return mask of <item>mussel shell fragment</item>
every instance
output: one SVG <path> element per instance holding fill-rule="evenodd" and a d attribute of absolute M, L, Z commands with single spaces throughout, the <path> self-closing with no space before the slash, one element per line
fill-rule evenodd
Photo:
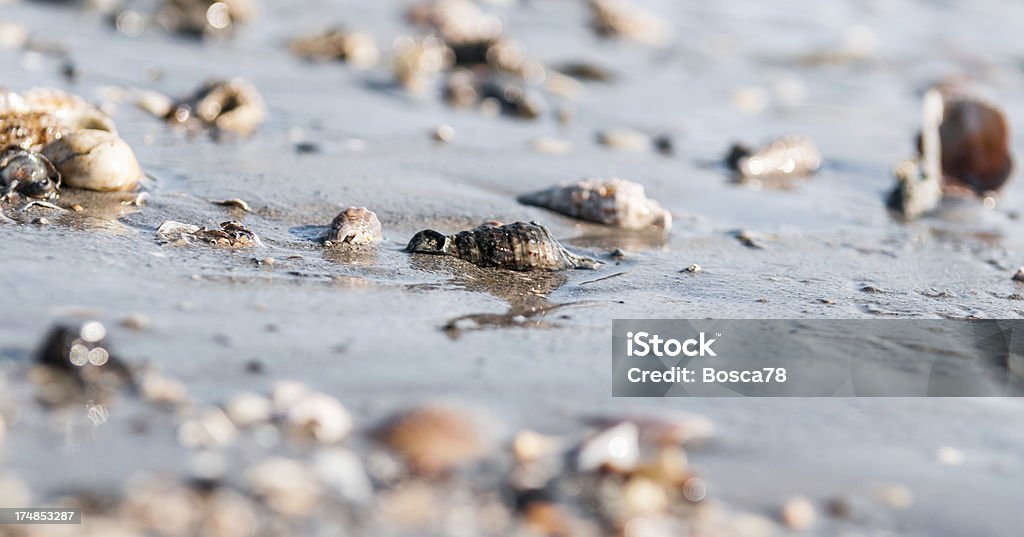
<path fill-rule="evenodd" d="M 570 269 L 594 269 L 601 265 L 598 261 L 571 253 L 554 238 L 545 226 L 535 223 L 518 222 L 505 225 L 487 224 L 449 236 L 433 230 L 425 230 L 416 234 L 407 245 L 407 252 L 454 256 L 482 267 L 500 268 L 517 271 L 556 271 Z"/>
<path fill-rule="evenodd" d="M 6 196 L 14 192 L 30 198 L 51 200 L 58 197 L 61 184 L 61 175 L 50 161 L 41 154 L 20 149 L 10 149 L 0 155 L 0 196 Z"/>
<path fill-rule="evenodd" d="M 667 230 L 671 228 L 672 218 L 670 213 L 653 200 L 647 198 L 644 187 L 637 183 L 617 178 L 605 181 L 586 179 L 573 184 L 562 185 L 518 197 L 520 203 L 546 208 L 571 217 L 622 228 L 636 230 L 654 228 Z"/>

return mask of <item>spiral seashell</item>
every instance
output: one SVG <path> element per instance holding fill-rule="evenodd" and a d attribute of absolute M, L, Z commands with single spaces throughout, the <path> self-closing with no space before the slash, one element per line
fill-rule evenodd
<path fill-rule="evenodd" d="M 408 252 L 454 256 L 482 267 L 502 268 L 517 271 L 556 271 L 570 269 L 594 269 L 601 265 L 598 261 L 571 253 L 554 238 L 545 226 L 535 223 L 516 222 L 512 224 L 502 225 L 490 223 L 450 236 L 431 230 L 421 231 L 412 238 L 407 247 Z"/>
<path fill-rule="evenodd" d="M 135 189 L 143 175 L 142 170 L 131 147 L 115 134 L 107 131 L 88 129 L 83 129 L 69 134 L 48 144 L 43 150 L 43 154 L 56 166 L 67 186 L 100 191 L 123 191 Z"/>
<path fill-rule="evenodd" d="M 637 183 L 617 178 L 613 178 L 605 181 L 586 179 L 573 184 L 567 184 L 528 194 L 523 195 L 518 198 L 521 203 L 546 208 L 571 217 L 627 229 L 637 230 L 650 228 L 671 229 L 672 215 L 660 206 L 657 202 L 646 197 L 644 187 Z"/>
<path fill-rule="evenodd" d="M 325 240 L 337 244 L 366 245 L 382 240 L 382 226 L 376 214 L 364 207 L 349 207 L 336 216 L 332 222 Z"/>
<path fill-rule="evenodd" d="M 58 197 L 61 180 L 60 174 L 51 162 L 44 156 L 38 153 L 17 149 L 12 149 L 0 154 L 0 195 L 5 197 L 13 192 L 17 192 L 27 197 L 39 199 L 54 199 Z"/>

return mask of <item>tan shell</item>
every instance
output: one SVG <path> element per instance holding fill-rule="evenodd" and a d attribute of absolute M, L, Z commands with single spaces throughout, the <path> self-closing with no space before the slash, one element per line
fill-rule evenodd
<path fill-rule="evenodd" d="M 671 36 L 671 29 L 667 21 L 659 16 L 641 9 L 626 0 L 590 0 L 589 4 L 592 16 L 592 26 L 597 34 L 602 36 L 623 38 L 646 44 L 657 45 L 665 44 Z"/>
<path fill-rule="evenodd" d="M 264 122 L 266 115 L 266 106 L 261 96 L 253 84 L 243 79 L 237 78 L 229 81 L 217 80 L 207 82 L 192 96 L 177 103 L 172 109 L 167 119 L 173 122 L 186 123 L 197 120 L 205 125 L 246 136 L 251 134 Z"/>
<path fill-rule="evenodd" d="M 454 61 L 454 52 L 437 37 L 429 36 L 419 40 L 408 36 L 404 36 L 396 40 L 393 64 L 393 68 L 395 76 L 401 85 L 411 92 L 417 93 L 425 91 L 434 77 L 451 66 Z"/>
<path fill-rule="evenodd" d="M 56 167 L 61 174 L 64 184 L 73 187 L 101 191 L 123 191 L 135 189 L 143 176 L 143 172 L 131 147 L 115 134 L 106 131 L 90 129 L 83 129 L 69 134 L 49 144 L 43 149 L 43 153 Z"/>
<path fill-rule="evenodd" d="M 671 214 L 660 206 L 657 202 L 646 197 L 644 187 L 637 183 L 617 178 L 606 180 L 585 179 L 574 184 L 558 186 L 518 197 L 521 203 L 542 207 L 576 218 L 627 229 L 637 229 L 657 228 L 667 230 L 671 228 L 672 219 Z"/>
<path fill-rule="evenodd" d="M 370 244 L 382 240 L 382 226 L 376 214 L 364 207 L 349 207 L 336 216 L 332 222 L 326 240 L 337 244 L 342 243 L 357 245 Z"/>
<path fill-rule="evenodd" d="M 483 455 L 486 443 L 477 423 L 477 417 L 449 406 L 430 404 L 401 413 L 381 430 L 378 435 L 382 442 L 402 457 L 412 472 L 425 477 L 435 477 L 443 475 L 458 467 L 475 461 Z"/>
<path fill-rule="evenodd" d="M 379 58 L 379 51 L 373 36 L 363 32 L 346 31 L 339 28 L 332 28 L 317 34 L 296 38 L 290 41 L 289 48 L 292 53 L 305 59 L 323 61 L 340 60 L 357 67 L 369 67 L 375 65 Z"/>
<path fill-rule="evenodd" d="M 802 177 L 810 175 L 818 170 L 822 162 L 822 155 L 812 140 L 804 136 L 790 135 L 777 138 L 762 147 L 752 151 L 740 145 L 733 146 L 727 159 L 729 165 L 744 179 L 792 177 Z"/>

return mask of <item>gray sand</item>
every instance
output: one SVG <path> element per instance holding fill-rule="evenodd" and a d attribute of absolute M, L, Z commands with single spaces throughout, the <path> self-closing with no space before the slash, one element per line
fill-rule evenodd
<path fill-rule="evenodd" d="M 941 215 L 907 225 L 893 220 L 882 205 L 894 163 L 910 155 L 921 90 L 947 74 L 967 74 L 989 87 L 1019 133 L 1024 115 L 1022 58 L 1016 38 L 1024 19 L 1024 5 L 1008 2 L 780 2 L 769 8 L 752 2 L 687 4 L 650 0 L 641 3 L 671 18 L 678 39 L 666 50 L 596 40 L 585 28 L 586 13 L 574 1 L 529 2 L 506 11 L 509 30 L 542 62 L 590 59 L 620 74 L 619 83 L 587 85 L 574 122 L 562 128 L 550 115 L 532 123 L 452 110 L 433 98 L 418 100 L 385 86 L 388 70 L 355 71 L 341 64 L 311 65 L 291 58 L 282 40 L 333 20 L 370 31 L 385 45 L 402 31 L 396 2 L 267 2 L 263 17 L 230 41 L 203 44 L 150 31 L 135 40 L 115 33 L 101 21 L 55 2 L 5 4 L 0 17 L 27 25 L 42 39 L 66 45 L 81 73 L 77 84 L 67 84 L 53 58 L 0 49 L 1 82 L 16 90 L 53 85 L 99 101 L 104 86 L 138 86 L 181 96 L 207 77 L 244 76 L 258 86 L 270 108 L 269 120 L 253 138 L 216 143 L 203 136 L 190 139 L 127 103 L 113 111 L 120 130 L 156 182 L 147 205 L 136 212 L 108 196 L 80 196 L 86 213 L 49 216 L 52 226 L 0 225 L 3 319 L 0 340 L 11 395 L 28 402 L 32 388 L 11 382 L 54 318 L 82 314 L 106 321 L 119 353 L 133 362 L 152 362 L 186 383 L 197 400 L 216 403 L 241 390 L 262 390 L 278 379 L 298 379 L 340 398 L 366 426 L 406 403 L 441 396 L 470 400 L 494 410 L 513 430 L 524 426 L 549 433 L 580 429 L 580 417 L 610 411 L 679 409 L 707 415 L 718 425 L 718 440 L 690 454 L 718 499 L 768 515 L 791 493 L 822 499 L 841 493 L 870 499 L 877 486 L 898 482 L 914 491 L 909 510 L 877 509 L 846 529 L 872 535 L 1019 535 L 1024 489 L 1024 401 L 1007 399 L 625 400 L 610 398 L 610 333 L 612 318 L 980 317 L 1017 319 L 1024 311 L 1011 276 L 1022 262 L 1024 189 L 1012 181 L 995 211 L 972 200 L 948 203 Z M 167 426 L 150 435 L 132 434 L 131 424 L 154 413 L 131 401 L 111 409 L 110 422 L 78 436 L 65 429 L 66 417 L 29 406 L 0 449 L 0 464 L 29 480 L 40 495 L 71 487 L 104 487 L 143 467 L 181 472 L 186 455 Z M 603 258 L 620 246 L 629 256 L 602 269 L 541 278 L 482 271 L 452 259 L 411 257 L 400 250 L 412 234 L 427 227 L 453 233 L 489 219 L 542 221 L 570 248 Z M 614 232 L 515 203 L 515 195 L 579 177 L 616 175 L 638 181 L 677 218 L 667 240 Z M 755 143 L 788 131 L 813 136 L 827 158 L 819 175 L 791 190 L 754 190 L 730 183 L 722 171 L 706 166 L 737 140 Z M 239 218 L 262 237 L 266 247 L 245 251 L 160 246 L 153 236 L 164 219 L 208 225 Z M 354 255 L 325 250 L 311 238 L 347 205 L 365 205 L 379 214 L 388 240 L 376 251 Z M 618 153 L 593 143 L 596 131 L 617 125 L 674 135 L 676 155 Z M 837 47 L 851 23 L 873 28 L 879 48 L 866 59 L 819 66 L 801 65 L 800 56 Z M 759 115 L 736 111 L 728 95 L 748 85 L 762 88 L 769 103 Z M 575 146 L 570 156 L 539 155 L 529 145 L 541 135 L 567 137 Z M 963 467 L 940 466 L 933 453 L 944 445 L 966 453 Z M 762 234 L 766 249 L 745 249 L 731 234 L 741 228 Z M 117 321 L 138 311 L 152 319 L 152 329 L 136 333 Z M 443 122 L 458 133 L 451 145 L 437 145 L 428 134 Z M 234 196 L 250 202 L 251 215 L 206 202 Z M 449 320 L 466 316 L 478 321 L 467 330 L 442 331 Z M 296 154 L 295 136 L 320 144 L 320 153 Z M 266 365 L 261 376 L 244 371 L 251 359 Z M 693 262 L 705 268 L 698 276 L 678 272 Z M 517 327 L 510 317 L 539 311 Z M 1014 151 L 1024 155 L 1024 137 L 1015 137 Z M 164 73 L 157 82 L 145 75 L 153 67 Z M 821 536 L 840 531 L 824 524 Z"/>

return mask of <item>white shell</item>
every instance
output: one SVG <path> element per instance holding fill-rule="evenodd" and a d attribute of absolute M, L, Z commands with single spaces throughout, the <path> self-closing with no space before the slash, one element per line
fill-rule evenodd
<path fill-rule="evenodd" d="M 64 184 L 71 187 L 102 191 L 125 191 L 134 189 L 144 174 L 133 151 L 129 145 L 115 134 L 106 131 L 90 129 L 83 129 L 69 134 L 64 137 L 49 144 L 43 149 L 43 153 L 56 167 L 61 174 Z"/>
<path fill-rule="evenodd" d="M 334 243 L 346 243 L 354 245 L 367 245 L 382 240 L 382 226 L 376 214 L 364 207 L 349 207 L 337 215 L 332 222 L 326 239 Z"/>
<path fill-rule="evenodd" d="M 637 183 L 617 178 L 613 178 L 605 181 L 586 179 L 573 184 L 561 185 L 537 192 L 520 196 L 519 201 L 525 204 L 542 207 L 579 219 L 601 223 L 626 229 L 642 229 L 651 228 L 670 229 L 672 221 L 671 214 L 660 206 L 657 202 L 646 197 L 644 186 Z"/>

